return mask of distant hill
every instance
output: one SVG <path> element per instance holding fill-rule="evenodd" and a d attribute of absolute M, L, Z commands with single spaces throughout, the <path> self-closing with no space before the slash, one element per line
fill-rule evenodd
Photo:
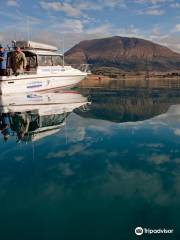
<path fill-rule="evenodd" d="M 86 40 L 81 42 L 73 47 L 65 53 L 65 59 L 67 63 L 75 64 L 84 63 L 92 64 L 92 68 L 95 69 L 102 67 L 110 67 L 117 68 L 123 71 L 146 71 L 147 69 L 150 71 L 167 71 L 180 70 L 180 54 L 174 52 L 166 47 L 153 43 L 153 42 L 141 39 L 115 36 L 116 37 L 111 37 L 102 39 Z"/>

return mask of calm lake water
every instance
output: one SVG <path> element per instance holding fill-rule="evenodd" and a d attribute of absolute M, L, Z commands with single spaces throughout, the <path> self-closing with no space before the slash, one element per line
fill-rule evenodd
<path fill-rule="evenodd" d="M 104 81 L 99 80 L 95 84 L 89 83 L 82 84 L 82 88 L 72 91 L 50 93 L 20 95 L 13 97 L 1 97 L 1 105 L 0 174 L 0 240 L 12 240 L 54 240 L 58 239 L 67 240 L 87 240 L 172 239 L 180 239 L 180 99 L 180 81 L 146 81 Z M 145 228 L 160 229 L 158 228 L 174 229 L 174 234 L 135 236 L 134 229 L 138 226 Z"/>

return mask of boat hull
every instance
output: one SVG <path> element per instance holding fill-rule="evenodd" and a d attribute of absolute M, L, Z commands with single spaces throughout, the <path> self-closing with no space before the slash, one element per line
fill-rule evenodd
<path fill-rule="evenodd" d="M 16 77 L 15 76 L 5 77 L 1 77 L 0 82 L 0 94 L 18 93 L 27 92 L 31 92 L 42 91 L 55 88 L 64 88 L 72 86 L 74 86 L 84 79 L 87 75 L 86 73 L 82 73 L 78 75 L 73 75 L 69 76 L 69 75 L 65 76 L 55 75 L 48 76 L 26 75 L 20 75 Z"/>

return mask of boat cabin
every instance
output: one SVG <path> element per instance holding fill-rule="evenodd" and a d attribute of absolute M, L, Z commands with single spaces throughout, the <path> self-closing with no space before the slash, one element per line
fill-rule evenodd
<path fill-rule="evenodd" d="M 50 45 L 29 41 L 18 41 L 14 43 L 14 48 L 16 47 L 20 47 L 22 52 L 24 53 L 26 57 L 27 63 L 26 69 L 24 69 L 24 73 L 27 74 L 36 74 L 37 72 L 38 67 L 42 67 L 42 68 L 46 67 L 59 66 L 63 67 L 63 58 L 62 54 L 58 53 L 58 49 L 55 47 Z M 11 71 L 10 67 L 9 60 L 12 50 L 8 52 L 7 69 L 8 75 L 10 75 Z"/>

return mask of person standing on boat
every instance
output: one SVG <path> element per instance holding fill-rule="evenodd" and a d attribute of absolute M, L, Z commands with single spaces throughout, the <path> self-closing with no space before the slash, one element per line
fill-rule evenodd
<path fill-rule="evenodd" d="M 11 53 L 10 60 L 10 67 L 12 68 L 13 72 L 13 74 L 18 75 L 23 73 L 25 68 L 26 68 L 27 62 L 25 55 L 18 46 L 17 48 L 16 46 L 16 50 L 15 51 Z"/>
<path fill-rule="evenodd" d="M 6 71 L 7 57 L 7 53 L 4 49 L 2 45 L 0 45 L 0 76 L 5 76 L 6 75 Z"/>

